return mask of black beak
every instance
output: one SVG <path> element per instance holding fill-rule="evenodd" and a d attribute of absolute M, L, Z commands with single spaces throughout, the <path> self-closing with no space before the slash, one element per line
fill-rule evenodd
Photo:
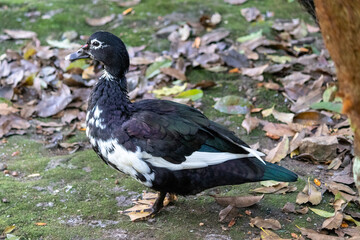
<path fill-rule="evenodd" d="M 82 46 L 80 49 L 75 52 L 70 54 L 65 57 L 66 60 L 74 61 L 78 59 L 90 58 L 90 55 L 86 52 L 86 48 L 88 47 L 87 43 L 86 45 Z"/>

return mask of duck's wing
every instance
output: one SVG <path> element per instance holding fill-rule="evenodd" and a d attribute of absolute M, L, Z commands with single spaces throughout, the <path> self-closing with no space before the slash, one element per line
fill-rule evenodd
<path fill-rule="evenodd" d="M 159 167 L 163 166 L 175 170 L 194 168 L 198 168 L 221 163 L 228 160 L 254 157 L 265 164 L 258 155 L 262 154 L 253 150 L 230 131 L 218 124 L 209 120 L 199 111 L 188 106 L 169 101 L 157 100 L 147 100 L 138 102 L 133 104 L 133 115 L 121 126 L 128 135 L 131 142 L 140 148 L 148 162 Z"/>

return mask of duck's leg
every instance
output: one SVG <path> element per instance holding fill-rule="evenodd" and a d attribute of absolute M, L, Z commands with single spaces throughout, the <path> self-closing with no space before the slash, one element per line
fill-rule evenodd
<path fill-rule="evenodd" d="M 163 204 L 165 197 L 167 193 L 165 192 L 160 192 L 159 195 L 156 200 L 152 207 L 152 210 L 151 215 L 155 215 L 156 214 L 163 208 L 164 204 Z"/>

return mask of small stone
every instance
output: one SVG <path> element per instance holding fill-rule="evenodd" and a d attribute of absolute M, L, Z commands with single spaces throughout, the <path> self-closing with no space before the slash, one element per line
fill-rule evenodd
<path fill-rule="evenodd" d="M 4 163 L 0 163 L 0 171 L 3 171 L 7 169 L 7 165 Z"/>
<path fill-rule="evenodd" d="M 9 174 L 11 172 L 8 170 L 4 170 L 3 173 L 5 174 Z"/>
<path fill-rule="evenodd" d="M 10 174 L 14 177 L 17 177 L 19 175 L 17 171 L 15 171 Z"/>

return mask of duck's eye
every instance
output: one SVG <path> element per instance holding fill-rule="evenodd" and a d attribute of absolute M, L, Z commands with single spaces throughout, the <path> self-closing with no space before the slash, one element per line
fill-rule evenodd
<path fill-rule="evenodd" d="M 100 43 L 96 41 L 95 41 L 91 44 L 96 47 L 100 46 Z"/>

